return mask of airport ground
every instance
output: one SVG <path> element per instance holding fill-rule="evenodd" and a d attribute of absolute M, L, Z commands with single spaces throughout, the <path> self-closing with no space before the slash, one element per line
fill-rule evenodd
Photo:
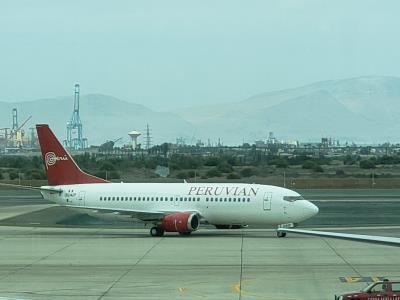
<path fill-rule="evenodd" d="M 14 192 L 2 190 L 0 198 L 0 299 L 240 299 L 311 299 L 316 300 L 333 299 L 333 295 L 362 288 L 370 281 L 383 277 L 400 280 L 400 261 L 399 248 L 323 238 L 301 236 L 292 234 L 285 238 L 276 238 L 274 230 L 249 229 L 239 230 L 217 230 L 207 227 L 187 237 L 169 234 L 161 238 L 151 237 L 142 224 L 127 225 L 115 223 L 106 223 L 69 211 L 46 202 L 40 196 L 24 191 Z M 378 235 L 400 236 L 400 190 L 361 190 L 302 190 L 302 194 L 320 207 L 320 215 L 301 225 L 309 228 Z"/>

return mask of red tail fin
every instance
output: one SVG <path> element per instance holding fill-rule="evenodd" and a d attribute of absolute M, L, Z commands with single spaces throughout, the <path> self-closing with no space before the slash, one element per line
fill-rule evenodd
<path fill-rule="evenodd" d="M 42 155 L 46 170 L 49 185 L 61 185 L 95 183 L 106 183 L 109 181 L 87 174 L 81 170 L 66 150 L 65 150 L 47 124 L 38 124 L 36 127 Z"/>

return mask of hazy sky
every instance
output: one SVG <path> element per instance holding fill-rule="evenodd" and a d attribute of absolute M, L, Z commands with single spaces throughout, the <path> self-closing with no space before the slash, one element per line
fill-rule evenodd
<path fill-rule="evenodd" d="M 179 107 L 240 100 L 261 92 L 293 87 L 322 80 L 368 75 L 385 75 L 400 76 L 399 60 L 400 54 L 400 1 L 337 0 L 297 1 L 276 0 L 246 1 L 221 0 L 177 1 L 108 1 L 0 0 L 0 101 L 20 101 L 48 97 L 72 95 L 74 82 L 80 82 L 82 93 L 105 93 L 129 101 L 140 103 L 157 110 L 175 109 Z"/>

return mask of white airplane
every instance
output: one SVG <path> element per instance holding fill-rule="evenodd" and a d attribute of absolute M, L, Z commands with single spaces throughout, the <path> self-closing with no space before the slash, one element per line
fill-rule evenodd
<path fill-rule="evenodd" d="M 104 218 L 118 219 L 132 222 L 136 220 L 154 224 L 150 231 L 151 236 L 161 236 L 166 232 L 177 232 L 185 236 L 198 229 L 201 222 L 211 224 L 218 228 L 238 228 L 246 226 L 269 227 L 277 227 L 283 224 L 296 224 L 318 214 L 318 207 L 306 200 L 299 194 L 291 190 L 274 186 L 251 184 L 207 183 L 112 183 L 88 174 L 82 171 L 63 147 L 52 132 L 47 124 L 36 125 L 36 127 L 49 185 L 38 188 L 45 199 L 66 207 L 81 210 L 91 215 Z M 283 237 L 287 234 L 278 230 L 277 235 Z"/>

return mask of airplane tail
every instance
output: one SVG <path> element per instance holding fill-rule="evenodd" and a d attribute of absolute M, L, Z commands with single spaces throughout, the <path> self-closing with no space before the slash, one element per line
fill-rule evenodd
<path fill-rule="evenodd" d="M 88 174 L 82 171 L 57 139 L 56 137 L 47 124 L 38 124 L 36 127 L 43 160 L 47 174 L 48 184 L 51 185 L 64 185 L 77 184 L 100 183 L 107 183 L 108 181 Z"/>

